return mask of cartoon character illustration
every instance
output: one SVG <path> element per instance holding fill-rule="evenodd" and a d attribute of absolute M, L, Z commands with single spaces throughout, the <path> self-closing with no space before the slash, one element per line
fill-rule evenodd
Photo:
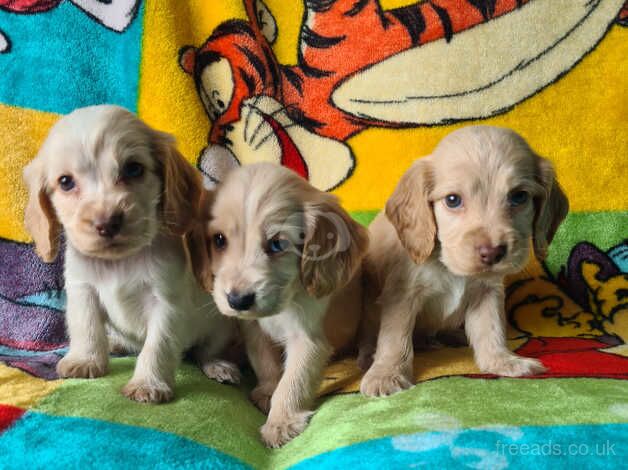
<path fill-rule="evenodd" d="M 555 0 L 460 0 L 419 2 L 384 11 L 378 0 L 306 0 L 298 47 L 298 63 L 292 66 L 278 63 L 271 46 L 279 33 L 274 17 L 262 0 L 243 0 L 249 20 L 229 20 L 218 26 L 201 47 L 185 46 L 180 51 L 179 64 L 193 79 L 212 126 L 208 146 L 200 153 L 199 168 L 214 182 L 231 166 L 261 160 L 275 161 L 292 168 L 320 189 L 331 190 L 351 175 L 356 162 L 346 140 L 369 127 L 402 127 L 446 124 L 461 120 L 484 118 L 504 112 L 560 77 L 591 51 L 617 18 L 625 0 L 574 0 L 561 2 L 561 9 L 555 8 Z M 537 28 L 540 19 L 552 27 Z"/>
<path fill-rule="evenodd" d="M 71 2 L 96 21 L 107 28 L 117 32 L 122 32 L 128 27 L 135 17 L 141 0 L 68 0 Z M 49 11 L 57 7 L 63 0 L 0 0 L 0 10 L 18 14 L 35 14 Z M 11 51 L 11 41 L 0 29 L 0 53 L 7 53 Z"/>
<path fill-rule="evenodd" d="M 593 244 L 586 242 L 580 242 L 573 248 L 566 264 L 555 278 L 544 271 L 540 264 L 534 260 L 524 273 L 517 275 L 517 279 L 513 279 L 507 291 L 507 310 L 509 314 L 509 322 L 512 327 L 511 338 L 530 337 L 570 337 L 593 338 L 603 341 L 610 345 L 624 344 L 628 342 L 628 250 L 628 242 L 619 244 L 607 253 L 600 250 Z"/>
<path fill-rule="evenodd" d="M 605 253 L 589 242 L 580 242 L 573 248 L 566 264 L 555 278 L 535 262 L 511 284 L 507 292 L 507 309 L 510 327 L 510 338 L 524 343 L 516 350 L 520 354 L 541 358 L 550 370 L 547 376 L 584 376 L 628 378 L 628 242 L 623 242 Z"/>

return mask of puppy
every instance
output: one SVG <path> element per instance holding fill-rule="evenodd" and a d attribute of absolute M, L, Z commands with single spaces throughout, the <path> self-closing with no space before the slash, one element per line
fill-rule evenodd
<path fill-rule="evenodd" d="M 413 385 L 413 330 L 430 337 L 440 330 L 452 330 L 463 323 L 478 366 L 483 372 L 506 376 L 522 376 L 542 372 L 544 368 L 538 360 L 516 356 L 506 347 L 503 277 L 522 269 L 527 262 L 531 237 L 537 258 L 543 258 L 556 230 L 568 212 L 568 201 L 556 180 L 552 164 L 534 153 L 522 138 L 511 130 L 485 126 L 461 128 L 444 138 L 431 155 L 416 161 L 401 179 L 382 213 L 377 216 L 370 228 L 371 245 L 365 261 L 366 320 L 380 325 L 374 360 L 361 382 L 361 392 L 368 396 L 386 396 Z M 359 363 L 368 364 L 376 340 L 368 337 L 363 340 Z"/>
<path fill-rule="evenodd" d="M 322 371 L 332 352 L 345 348 L 355 335 L 359 322 L 361 302 L 359 268 L 367 247 L 367 231 L 349 217 L 332 195 L 321 192 L 285 167 L 260 162 L 233 170 L 218 188 L 206 231 L 197 235 L 193 246 L 202 247 L 193 254 L 199 280 L 208 290 L 212 290 L 216 305 L 225 316 L 240 319 L 248 357 L 259 381 L 250 398 L 269 417 L 261 430 L 262 439 L 268 447 L 279 447 L 303 431 L 312 413 L 310 409 L 321 378 Z"/>
<path fill-rule="evenodd" d="M 133 377 L 123 389 L 123 395 L 140 402 L 163 402 L 172 399 L 176 368 L 184 350 L 196 346 L 196 355 L 206 375 L 220 381 L 238 381 L 238 370 L 230 364 L 216 359 L 217 355 L 230 340 L 236 324 L 218 313 L 210 296 L 198 286 L 186 257 L 182 236 L 197 218 L 202 188 L 199 175 L 175 149 L 171 136 L 151 129 L 129 112 L 119 107 L 102 105 L 78 109 L 60 120 L 54 125 L 37 156 L 23 171 L 29 191 L 29 199 L 25 213 L 25 226 L 34 239 L 37 252 L 48 263 L 56 257 L 62 232 L 67 240 L 65 255 L 66 318 L 70 341 L 68 354 L 58 362 L 57 371 L 61 377 L 95 378 L 106 374 L 109 350 L 139 352 Z"/>

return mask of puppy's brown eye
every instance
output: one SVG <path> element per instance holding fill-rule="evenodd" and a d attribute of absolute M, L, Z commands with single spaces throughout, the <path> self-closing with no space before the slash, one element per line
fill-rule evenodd
<path fill-rule="evenodd" d="M 450 208 L 458 208 L 462 207 L 462 197 L 457 194 L 450 194 L 445 197 L 445 204 Z"/>
<path fill-rule="evenodd" d="M 130 161 L 125 163 L 122 169 L 121 175 L 122 179 L 134 179 L 138 178 L 142 176 L 144 172 L 144 167 L 141 163 L 134 161 Z"/>
<path fill-rule="evenodd" d="M 520 206 L 524 204 L 528 201 L 529 196 L 526 191 L 514 191 L 509 194 L 508 198 L 508 202 L 511 207 L 515 207 Z"/>
<path fill-rule="evenodd" d="M 75 182 L 72 176 L 70 175 L 62 175 L 58 180 L 60 186 L 62 190 L 67 192 L 68 191 L 72 190 L 75 186 Z"/>
<path fill-rule="evenodd" d="M 213 241 L 214 245 L 217 250 L 221 250 L 225 248 L 227 244 L 227 240 L 225 236 L 221 233 L 216 233 L 213 237 Z"/>

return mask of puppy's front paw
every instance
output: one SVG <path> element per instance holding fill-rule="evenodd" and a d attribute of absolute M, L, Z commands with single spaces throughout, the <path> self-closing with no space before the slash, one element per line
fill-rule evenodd
<path fill-rule="evenodd" d="M 275 384 L 260 384 L 252 390 L 250 394 L 250 399 L 255 406 L 262 411 L 265 415 L 269 413 L 272 395 L 275 388 Z"/>
<path fill-rule="evenodd" d="M 145 382 L 136 382 L 132 381 L 127 383 L 122 390 L 123 395 L 132 400 L 142 403 L 162 403 L 170 401 L 173 399 L 174 395 L 172 388 L 165 384 L 157 385 L 149 384 Z"/>
<path fill-rule="evenodd" d="M 261 436 L 262 440 L 267 447 L 274 448 L 279 448 L 303 432 L 306 427 L 313 412 L 309 411 L 302 411 L 304 412 L 294 413 L 284 416 L 279 419 L 269 419 L 261 428 Z"/>
<path fill-rule="evenodd" d="M 201 367 L 205 375 L 209 378 L 221 383 L 239 384 L 241 380 L 241 374 L 239 368 L 234 364 L 228 361 L 222 360 L 213 360 L 202 365 Z"/>
<path fill-rule="evenodd" d="M 391 395 L 414 386 L 412 380 L 399 370 L 388 370 L 384 371 L 371 367 L 362 379 L 360 389 L 362 394 L 369 397 L 378 397 Z"/>
<path fill-rule="evenodd" d="M 66 355 L 57 363 L 56 370 L 58 374 L 61 378 L 95 378 L 104 376 L 107 371 L 107 360 L 98 361 L 87 359 L 74 357 L 70 355 Z"/>
<path fill-rule="evenodd" d="M 541 362 L 535 359 L 523 357 L 513 354 L 508 354 L 493 359 L 479 368 L 484 372 L 490 373 L 502 376 L 513 377 L 534 375 L 544 372 L 546 369 Z"/>

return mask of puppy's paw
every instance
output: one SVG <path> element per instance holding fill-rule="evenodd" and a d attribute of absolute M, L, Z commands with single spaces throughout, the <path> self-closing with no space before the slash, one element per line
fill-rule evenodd
<path fill-rule="evenodd" d="M 307 425 L 313 412 L 309 411 L 304 411 L 283 416 L 279 419 L 269 419 L 261 428 L 261 436 L 262 440 L 267 447 L 274 448 L 279 448 L 303 432 Z"/>
<path fill-rule="evenodd" d="M 375 368 L 371 367 L 362 379 L 360 389 L 362 394 L 369 397 L 375 397 L 388 396 L 409 388 L 413 386 L 412 380 L 400 371 L 395 369 L 391 370 L 382 371 Z"/>
<path fill-rule="evenodd" d="M 480 367 L 481 371 L 502 376 L 513 377 L 526 376 L 538 374 L 546 371 L 546 369 L 541 362 L 535 359 L 523 357 L 513 354 L 507 354 L 491 360 L 486 364 Z"/>
<path fill-rule="evenodd" d="M 131 381 L 124 386 L 122 390 L 122 394 L 131 400 L 142 403 L 162 403 L 171 401 L 173 399 L 174 395 L 172 388 L 165 384 L 155 385 L 137 381 Z"/>
<path fill-rule="evenodd" d="M 57 363 L 56 370 L 58 374 L 61 378 L 95 378 L 104 376 L 107 371 L 107 360 L 96 361 L 91 359 L 78 358 L 70 355 L 66 355 Z"/>
<path fill-rule="evenodd" d="M 262 411 L 265 415 L 269 413 L 272 395 L 275 388 L 275 384 L 260 384 L 252 390 L 250 394 L 250 399 L 255 406 Z"/>
<path fill-rule="evenodd" d="M 234 364 L 228 361 L 222 360 L 212 360 L 202 365 L 201 367 L 205 375 L 209 378 L 221 383 L 239 384 L 241 380 L 241 374 L 239 368 Z"/>

